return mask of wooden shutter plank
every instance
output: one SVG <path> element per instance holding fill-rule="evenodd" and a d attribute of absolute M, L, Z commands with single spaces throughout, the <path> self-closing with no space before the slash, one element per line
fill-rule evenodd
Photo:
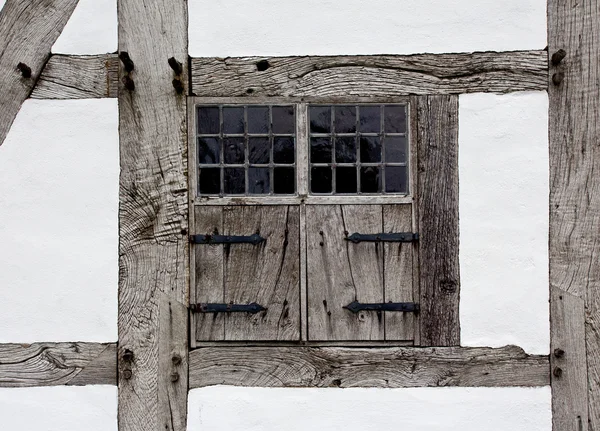
<path fill-rule="evenodd" d="M 384 269 L 385 279 L 384 284 L 385 302 L 415 302 L 413 282 L 413 255 L 415 248 L 415 243 L 383 243 L 384 253 Z M 413 340 L 415 331 L 415 313 L 385 312 L 385 340 Z M 412 232 L 412 205 L 385 205 L 383 209 L 383 216 L 384 232 Z"/>
<path fill-rule="evenodd" d="M 384 340 L 384 326 L 381 314 L 373 311 L 361 312 L 354 314 L 342 307 L 356 300 L 366 303 L 383 301 L 383 274 L 382 245 L 377 243 L 364 243 L 354 244 L 345 240 L 345 233 L 380 233 L 382 229 L 382 210 L 380 205 L 308 205 L 306 215 L 308 294 L 308 334 L 310 340 Z"/>
<path fill-rule="evenodd" d="M 22 104 L 32 91 L 46 62 L 50 56 L 51 47 L 59 36 L 71 15 L 79 0 L 53 0 L 37 1 L 7 0 L 0 12 L 0 77 L 0 107 L 0 144 L 1 146 Z M 23 77 L 17 66 L 20 62 L 30 68 L 31 77 Z"/>
<path fill-rule="evenodd" d="M 223 245 L 215 244 L 192 245 L 192 255 L 195 263 L 193 271 L 193 284 L 195 288 L 194 298 L 196 303 L 221 303 L 225 302 L 224 293 Z M 193 313 L 196 340 L 210 341 L 223 340 L 225 336 L 225 315 L 221 313 Z M 221 207 L 195 206 L 193 234 L 206 234 L 223 233 L 223 211 Z"/>
<path fill-rule="evenodd" d="M 184 91 L 179 95 L 173 87 L 174 73 L 167 61 L 172 57 L 185 64 L 187 57 L 187 2 L 183 0 L 154 0 L 150 6 L 145 0 L 118 0 L 119 51 L 128 53 L 136 68 L 128 76 L 135 84 L 134 90 L 119 86 L 120 182 L 119 311 L 118 315 L 119 345 L 119 397 L 118 424 L 121 431 L 137 430 L 142 431 L 182 431 L 186 430 L 188 329 L 188 205 L 186 109 L 187 68 L 183 68 L 181 79 Z M 120 77 L 127 75 L 126 70 L 121 66 Z M 132 360 L 126 354 L 129 349 L 133 354 Z"/>
<path fill-rule="evenodd" d="M 458 95 L 442 96 L 413 97 L 413 103 L 417 103 L 418 187 L 416 198 L 418 212 L 420 285 L 421 303 L 420 322 L 421 346 L 452 346 L 460 344 L 459 304 L 459 288 L 460 284 L 458 247 L 459 241 L 458 218 Z"/>
<path fill-rule="evenodd" d="M 256 302 L 268 309 L 255 314 L 243 313 L 228 313 L 225 317 L 225 340 L 281 340 L 294 341 L 300 339 L 300 313 L 299 210 L 299 206 L 231 206 L 223 208 L 224 235 L 248 235 L 259 233 L 266 241 L 257 245 L 247 244 L 224 245 L 224 257 L 225 301 L 237 304 L 245 304 Z"/>

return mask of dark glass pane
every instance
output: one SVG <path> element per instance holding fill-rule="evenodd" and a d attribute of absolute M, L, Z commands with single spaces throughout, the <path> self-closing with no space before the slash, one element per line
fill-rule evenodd
<path fill-rule="evenodd" d="M 248 139 L 249 145 L 249 163 L 261 164 L 265 164 L 269 163 L 270 155 L 270 147 L 268 138 L 252 138 L 252 137 Z"/>
<path fill-rule="evenodd" d="M 245 172 L 244 168 L 224 168 L 224 192 L 227 194 L 245 194 Z"/>
<path fill-rule="evenodd" d="M 220 194 L 220 168 L 201 168 L 199 178 L 199 186 L 200 194 Z"/>
<path fill-rule="evenodd" d="M 226 138 L 223 140 L 224 144 L 224 162 L 227 164 L 243 164 L 245 159 L 244 148 L 244 138 L 238 137 L 240 138 L 235 137 L 233 138 Z"/>
<path fill-rule="evenodd" d="M 356 108 L 353 106 L 336 106 L 335 111 L 334 128 L 336 133 L 354 133 L 356 130 Z"/>
<path fill-rule="evenodd" d="M 223 107 L 223 134 L 244 134 L 244 111 L 243 107 Z"/>
<path fill-rule="evenodd" d="M 357 171 L 355 167 L 336 167 L 336 193 L 346 194 L 351 193 L 357 193 Z"/>
<path fill-rule="evenodd" d="M 313 167 L 311 170 L 311 193 L 332 193 L 332 167 Z"/>
<path fill-rule="evenodd" d="M 407 193 L 407 168 L 403 166 L 397 167 L 385 166 L 385 186 L 386 192 L 393 193 Z"/>
<path fill-rule="evenodd" d="M 384 129 L 386 133 L 406 133 L 406 110 L 404 105 L 397 106 L 391 105 L 385 105 L 384 108 Z"/>
<path fill-rule="evenodd" d="M 359 110 L 360 114 L 360 120 L 359 131 L 365 133 L 379 133 L 381 128 L 380 106 L 360 106 Z"/>
<path fill-rule="evenodd" d="M 294 110 L 293 106 L 272 106 L 272 130 L 274 134 L 295 134 L 295 129 L 294 131 L 295 125 Z"/>
<path fill-rule="evenodd" d="M 375 193 L 380 192 L 380 171 L 379 167 L 361 167 L 360 173 L 361 191 L 363 193 Z"/>
<path fill-rule="evenodd" d="M 269 125 L 270 121 L 269 116 L 269 108 L 261 106 L 249 106 L 247 109 L 248 133 L 263 134 L 268 134 L 269 130 Z"/>
<path fill-rule="evenodd" d="M 219 107 L 198 107 L 198 134 L 219 134 L 220 125 L 219 116 Z"/>
<path fill-rule="evenodd" d="M 268 194 L 270 190 L 270 175 L 269 168 L 254 168 L 250 167 L 248 170 L 248 194 Z"/>
<path fill-rule="evenodd" d="M 273 159 L 274 163 L 289 164 L 294 163 L 295 158 L 294 143 L 294 138 L 288 137 L 274 137 Z"/>
<path fill-rule="evenodd" d="M 356 162 L 356 137 L 336 137 L 335 150 L 336 162 L 341 163 L 352 163 Z"/>
<path fill-rule="evenodd" d="M 219 140 L 216 138 L 198 138 L 198 145 L 199 163 L 204 164 L 218 164 L 220 161 L 220 149 Z"/>
<path fill-rule="evenodd" d="M 295 191 L 296 178 L 295 175 L 295 170 L 293 167 L 289 168 L 276 167 L 274 170 L 274 194 L 293 194 Z"/>
<path fill-rule="evenodd" d="M 310 125 L 310 133 L 331 133 L 331 107 L 315 106 L 309 107 Z"/>
<path fill-rule="evenodd" d="M 311 138 L 311 163 L 332 163 L 332 150 L 331 139 L 327 137 L 328 138 Z"/>
<path fill-rule="evenodd" d="M 391 163 L 403 163 L 407 161 L 407 142 L 405 137 L 401 137 L 397 136 L 391 137 L 387 136 L 384 141 L 385 155 L 385 161 Z"/>
<path fill-rule="evenodd" d="M 381 148 L 380 139 L 377 137 L 360 137 L 360 157 L 362 163 L 373 163 L 381 161 Z"/>

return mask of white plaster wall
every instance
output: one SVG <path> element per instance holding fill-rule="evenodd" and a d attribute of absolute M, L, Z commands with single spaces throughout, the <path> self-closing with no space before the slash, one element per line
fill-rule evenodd
<path fill-rule="evenodd" d="M 405 54 L 425 52 L 462 52 L 496 50 L 543 49 L 546 45 L 546 0 L 482 0 L 476 1 L 454 0 L 326 0 L 263 0 L 249 1 L 227 0 L 189 0 L 189 51 L 191 56 L 306 55 L 352 54 Z"/>
<path fill-rule="evenodd" d="M 403 389 L 309 389 L 239 388 L 216 386 L 189 391 L 188 431 L 301 431 L 312 430 L 377 431 L 397 430 L 426 431 L 458 430 L 465 431 L 551 431 L 550 388 L 425 388 Z"/>
<path fill-rule="evenodd" d="M 547 354 L 549 350 L 549 304 L 548 253 L 549 208 L 548 101 L 547 92 L 527 92 L 504 95 L 482 94 L 460 95 L 459 102 L 459 193 L 461 291 L 460 312 L 462 344 L 468 346 L 502 346 L 508 344 L 518 345 L 531 353 Z"/>
<path fill-rule="evenodd" d="M 52 48 L 52 53 L 75 54 L 83 55 L 108 53 L 117 51 L 117 0 L 79 0 L 73 13 L 59 37 Z"/>
<path fill-rule="evenodd" d="M 0 151 L 0 298 L 0 342 L 69 341 L 117 341 L 118 239 L 118 180 L 119 172 L 117 99 L 98 99 L 93 100 L 44 101 L 29 100 L 23 105 Z"/>
<path fill-rule="evenodd" d="M 0 388 L 0 429 L 8 431 L 80 431 L 84 430 L 95 431 L 117 431 L 117 386 L 60 387 L 18 388 Z"/>

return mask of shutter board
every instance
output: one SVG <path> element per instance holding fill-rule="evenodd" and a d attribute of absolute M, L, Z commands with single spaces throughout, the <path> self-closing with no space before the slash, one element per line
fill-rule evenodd
<path fill-rule="evenodd" d="M 378 233 L 382 231 L 382 211 L 380 205 L 313 205 L 306 208 L 308 316 L 308 340 L 322 341 L 341 340 L 384 340 L 384 326 L 381 314 L 376 312 L 361 312 L 354 314 L 342 307 L 356 300 L 363 302 L 383 302 L 383 274 L 382 245 L 377 243 L 362 243 L 354 244 L 345 240 L 345 232 Z"/>

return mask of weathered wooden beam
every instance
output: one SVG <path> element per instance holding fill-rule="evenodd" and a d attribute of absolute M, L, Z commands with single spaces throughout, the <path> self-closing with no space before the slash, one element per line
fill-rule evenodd
<path fill-rule="evenodd" d="M 187 360 L 188 350 L 188 254 L 187 233 L 188 207 L 186 105 L 187 67 L 178 75 L 168 66 L 171 57 L 183 63 L 187 60 L 187 0 L 154 0 L 150 7 L 145 0 L 118 0 L 120 68 L 121 84 L 119 89 L 120 185 L 119 230 L 120 235 L 118 331 L 119 335 L 119 398 L 118 421 L 120 431 L 138 430 L 151 431 L 161 430 L 184 431 L 186 427 L 188 380 Z M 172 83 L 176 79 L 184 91 L 180 94 Z"/>
<path fill-rule="evenodd" d="M 44 68 L 30 97 L 37 99 L 70 99 L 93 98 L 116 98 L 118 89 L 118 58 L 116 54 L 106 54 L 104 55 L 78 56 L 74 55 L 52 55 Z"/>
<path fill-rule="evenodd" d="M 50 53 L 51 47 L 59 36 L 77 4 L 79 0 L 53 0 L 37 1 L 7 0 L 0 12 L 0 77 L 0 107 L 0 145 L 2 144 L 22 104 L 30 94 Z"/>
<path fill-rule="evenodd" d="M 417 183 L 416 187 L 417 229 L 420 235 L 419 246 L 421 312 L 419 313 L 421 346 L 460 346 L 459 299 L 460 282 L 459 259 L 458 191 L 458 96 L 451 95 L 413 97 L 416 108 L 415 128 L 417 132 Z"/>
<path fill-rule="evenodd" d="M 551 300 L 551 341 L 553 369 L 552 387 L 553 401 L 553 430 L 558 431 L 571 431 L 600 430 L 600 267 L 598 263 L 600 222 L 600 115 L 600 1 L 548 0 L 548 40 L 550 60 L 549 77 L 550 221 L 550 240 L 549 245 Z"/>
<path fill-rule="evenodd" d="M 255 386 L 262 387 L 382 387 L 391 388 L 457 386 L 542 386 L 550 384 L 548 356 L 529 356 L 520 347 L 510 346 L 496 349 L 490 348 L 462 348 L 458 347 L 428 348 L 401 347 L 391 348 L 281 347 L 239 347 L 230 346 L 201 348 L 190 351 L 190 389 L 213 385 Z"/>
<path fill-rule="evenodd" d="M 478 92 L 492 92 L 501 93 L 530 90 L 545 90 L 547 86 L 547 51 L 484 52 L 453 54 L 427 54 L 405 55 L 275 57 L 221 58 L 195 58 L 191 59 L 192 93 L 198 96 L 329 96 L 345 95 L 368 96 L 389 96 L 415 94 L 452 94 Z"/>
<path fill-rule="evenodd" d="M 95 384 L 116 385 L 117 381 L 117 351 L 115 343 L 106 344 L 73 342 L 75 343 L 45 343 L 23 344 L 0 344 L 0 387 L 23 387 L 69 385 L 91 385 Z"/>

